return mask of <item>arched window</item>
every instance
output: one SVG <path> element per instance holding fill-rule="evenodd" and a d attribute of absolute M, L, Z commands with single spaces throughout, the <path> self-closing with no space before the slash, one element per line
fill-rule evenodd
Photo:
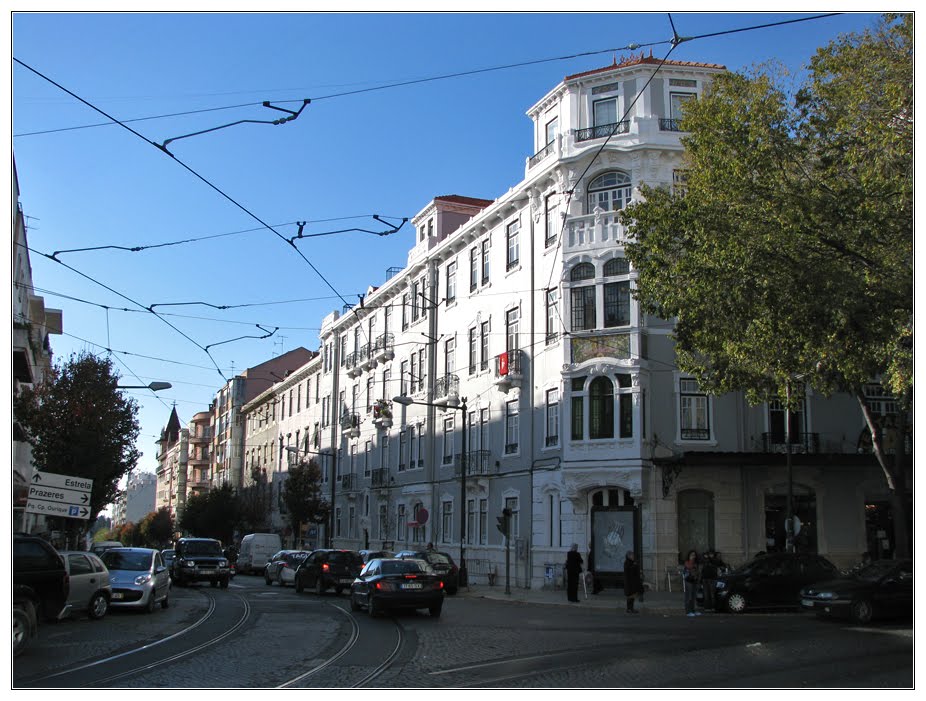
<path fill-rule="evenodd" d="M 571 313 L 572 331 L 589 330 L 595 328 L 597 323 L 596 296 L 596 286 L 592 285 L 575 286 L 570 289 Z M 573 267 L 570 273 L 570 282 L 576 282 L 590 280 L 595 278 L 595 269 L 591 263 L 580 263 Z"/>
<path fill-rule="evenodd" d="M 595 273 L 594 266 L 590 263 L 581 263 L 574 266 L 570 272 L 570 280 L 574 282 L 577 281 L 582 281 L 592 279 L 595 277 Z"/>
<path fill-rule="evenodd" d="M 589 391 L 589 433 L 591 439 L 614 438 L 614 398 L 613 383 L 607 377 L 599 376 L 591 381 Z"/>
<path fill-rule="evenodd" d="M 616 257 L 606 261 L 604 268 L 604 275 L 607 277 L 625 275 L 629 274 L 629 261 L 625 258 Z"/>
<path fill-rule="evenodd" d="M 611 171 L 598 176 L 588 186 L 588 213 L 593 213 L 596 207 L 606 212 L 621 210 L 630 203 L 632 190 L 630 177 L 626 173 L 619 171 Z"/>
<path fill-rule="evenodd" d="M 629 261 L 625 258 L 616 257 L 607 261 L 604 267 L 604 276 L 609 277 L 622 277 L 626 279 L 606 282 L 603 287 L 604 297 L 604 328 L 610 328 L 624 326 L 629 326 L 631 322 L 630 315 L 631 306 L 630 299 Z"/>

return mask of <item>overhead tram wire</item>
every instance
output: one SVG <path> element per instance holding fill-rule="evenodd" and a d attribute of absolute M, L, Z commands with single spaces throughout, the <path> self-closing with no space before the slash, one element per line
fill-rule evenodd
<path fill-rule="evenodd" d="M 210 370 L 213 368 L 207 367 L 160 357 L 152 356 L 120 350 L 114 349 L 102 344 L 91 341 L 67 332 L 62 332 L 62 335 L 103 350 L 110 353 L 136 357 L 143 359 L 166 363 L 195 369 Z"/>
<path fill-rule="evenodd" d="M 289 240 L 261 218 L 181 160 L 163 146 L 151 141 L 138 132 L 63 86 L 34 68 L 14 57 L 13 60 L 82 103 L 116 123 L 137 137 L 170 157 L 178 164 L 229 202 L 252 218 L 290 246 L 346 306 L 348 301 L 337 291 L 331 283 L 321 272 L 299 249 L 294 242 Z"/>

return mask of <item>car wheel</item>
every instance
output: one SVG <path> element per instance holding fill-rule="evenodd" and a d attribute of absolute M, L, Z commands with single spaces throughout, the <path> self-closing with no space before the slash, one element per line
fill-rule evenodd
<path fill-rule="evenodd" d="M 212 588 L 216 588 L 218 585 L 218 580 L 210 580 L 210 585 Z"/>
<path fill-rule="evenodd" d="M 357 602 L 353 594 L 351 594 L 350 597 L 350 606 L 352 611 L 358 611 L 362 608 L 361 607 Z"/>
<path fill-rule="evenodd" d="M 866 599 L 860 599 L 855 601 L 851 604 L 850 613 L 851 618 L 855 623 L 867 624 L 872 620 L 873 614 L 873 608 L 871 602 Z"/>
<path fill-rule="evenodd" d="M 324 594 L 325 590 L 323 579 L 321 576 L 316 578 L 315 589 L 316 595 L 320 596 Z"/>
<path fill-rule="evenodd" d="M 367 607 L 368 611 L 370 617 L 375 617 L 379 616 L 382 612 L 380 605 L 378 605 L 375 598 L 371 594 L 368 599 L 368 603 Z"/>
<path fill-rule="evenodd" d="M 227 589 L 229 585 L 229 579 L 227 578 L 223 578 L 220 582 L 220 587 L 223 589 Z"/>
<path fill-rule="evenodd" d="M 728 597 L 727 606 L 730 613 L 742 613 L 746 607 L 746 599 L 742 594 L 734 593 Z"/>
<path fill-rule="evenodd" d="M 108 610 L 109 602 L 105 595 L 101 592 L 98 592 L 91 598 L 88 609 L 88 614 L 89 618 L 96 620 L 103 618 Z"/>
<path fill-rule="evenodd" d="M 294 580 L 294 587 L 297 593 L 302 593 L 304 590 L 304 585 L 301 577 L 297 576 Z"/>
<path fill-rule="evenodd" d="M 448 595 L 453 595 L 457 594 L 458 590 L 457 586 L 452 588 L 445 589 Z"/>
<path fill-rule="evenodd" d="M 155 592 L 152 590 L 150 593 L 148 601 L 145 610 L 150 614 L 154 612 L 156 605 L 155 596 Z"/>
<path fill-rule="evenodd" d="M 272 580 L 266 570 L 264 576 L 265 580 L 265 584 L 269 586 L 272 586 Z"/>
<path fill-rule="evenodd" d="M 23 652 L 33 638 L 35 629 L 34 621 L 36 620 L 35 608 L 31 602 L 26 601 L 21 603 L 16 603 L 13 609 L 12 624 L 12 641 L 14 656 L 16 656 Z"/>
<path fill-rule="evenodd" d="M 161 602 L 161 608 L 166 610 L 169 606 L 169 592 L 167 595 L 166 593 L 164 598 Z"/>
<path fill-rule="evenodd" d="M 429 608 L 429 613 L 431 617 L 438 618 L 440 617 L 442 609 L 442 605 L 434 605 Z"/>
<path fill-rule="evenodd" d="M 343 591 L 343 587 L 339 586 L 338 585 L 335 589 L 335 592 L 337 596 L 340 596 L 341 595 Z"/>

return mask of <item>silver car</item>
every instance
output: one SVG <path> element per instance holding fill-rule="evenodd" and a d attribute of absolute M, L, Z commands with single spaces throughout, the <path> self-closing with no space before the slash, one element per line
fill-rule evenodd
<path fill-rule="evenodd" d="M 105 552 L 101 558 L 109 570 L 112 589 L 111 607 L 134 608 L 153 612 L 157 603 L 166 609 L 169 605 L 170 578 L 159 551 L 146 548 L 115 548 Z"/>
<path fill-rule="evenodd" d="M 92 553 L 80 551 L 59 551 L 64 559 L 69 577 L 69 592 L 68 603 L 72 611 L 86 611 L 90 619 L 102 619 L 108 610 L 112 595 L 109 572 L 99 557 Z"/>

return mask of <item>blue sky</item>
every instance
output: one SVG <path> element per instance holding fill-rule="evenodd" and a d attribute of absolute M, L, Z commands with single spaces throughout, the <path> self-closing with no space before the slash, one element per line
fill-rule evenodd
<path fill-rule="evenodd" d="M 371 217 L 412 218 L 436 195 L 454 194 L 495 199 L 523 178 L 525 158 L 534 152 L 527 109 L 569 74 L 604 66 L 631 53 L 622 47 L 651 44 L 653 56 L 664 56 L 673 33 L 667 14 L 493 14 L 98 14 L 16 13 L 12 23 L 12 56 L 120 121 L 206 109 L 195 115 L 127 122 L 143 139 L 116 125 L 85 127 L 110 120 L 23 66 L 12 62 L 12 142 L 31 248 L 41 253 L 102 246 L 146 246 L 203 237 L 207 240 L 130 252 L 112 248 L 57 256 L 73 270 L 32 252 L 34 285 L 50 307 L 63 309 L 65 335 L 52 338 L 58 360 L 82 350 L 113 354 L 124 384 L 173 383 L 166 392 L 131 391 L 140 403 L 140 471 L 155 471 L 156 440 L 175 402 L 182 423 L 208 405 L 225 378 L 297 346 L 317 350 L 319 320 L 344 303 L 332 290 L 351 303 L 370 286 L 386 281 L 386 268 L 403 266 L 414 236 L 409 224 L 387 238 L 356 232 L 303 240 L 297 247 L 326 280 L 277 236 L 151 143 L 241 120 L 272 120 L 286 115 L 260 106 L 263 100 L 292 109 L 311 99 L 299 118 L 284 125 L 244 124 L 173 142 L 167 147 L 180 161 L 286 237 L 296 235 L 296 221 L 306 221 L 305 234 L 355 227 L 384 231 Z M 835 17 L 684 42 L 673 51 L 671 59 L 716 63 L 737 71 L 774 59 L 799 72 L 816 50 L 841 33 L 860 31 L 876 22 L 874 14 L 846 14 Z M 796 14 L 672 13 L 678 35 L 695 36 L 809 16 Z M 351 92 L 430 77 L 568 56 L 527 66 L 344 95 Z M 124 298 L 157 306 L 162 320 Z M 270 338 L 227 341 L 277 328 Z M 188 302 L 237 307 L 221 310 Z"/>

